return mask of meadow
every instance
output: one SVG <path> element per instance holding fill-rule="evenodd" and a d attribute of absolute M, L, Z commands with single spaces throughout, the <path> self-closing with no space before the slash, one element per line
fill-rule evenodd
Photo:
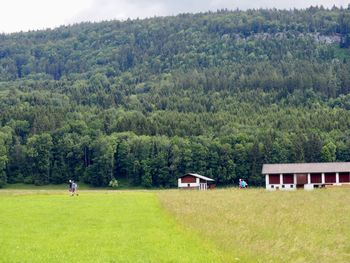
<path fill-rule="evenodd" d="M 153 262 L 350 262 L 350 189 L 328 189 L 309 192 L 304 191 L 286 192 L 267 192 L 262 189 L 241 190 L 237 189 L 227 189 L 208 191 L 159 190 L 153 191 L 129 191 L 83 190 L 78 197 L 70 197 L 66 191 L 52 188 L 48 190 L 37 188 L 38 190 L 12 189 L 0 190 L 0 262 Z"/>
<path fill-rule="evenodd" d="M 253 189 L 245 190 L 231 189 L 202 192 L 192 191 L 163 191 L 158 194 L 164 208 L 174 215 L 177 221 L 182 223 L 187 229 L 215 242 L 229 258 L 246 262 L 350 262 L 350 189 L 323 189 L 310 192 L 301 190 L 292 192 L 268 192 L 264 190 Z"/>
<path fill-rule="evenodd" d="M 163 211 L 155 194 L 150 192 L 137 191 L 131 192 L 82 191 L 78 197 L 71 197 L 59 190 L 34 190 L 2 190 L 0 194 L 0 262 L 8 263 L 15 262 L 138 262 L 226 262 L 221 254 L 210 242 L 206 242 L 177 224 L 168 214 Z"/>

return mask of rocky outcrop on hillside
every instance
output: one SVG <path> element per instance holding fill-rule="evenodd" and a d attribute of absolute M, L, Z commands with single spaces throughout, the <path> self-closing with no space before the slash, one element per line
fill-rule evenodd
<path fill-rule="evenodd" d="M 319 33 L 308 33 L 306 34 L 298 32 L 280 32 L 276 33 L 256 33 L 246 37 L 241 35 L 242 34 L 235 34 L 231 35 L 227 34 L 223 35 L 222 38 L 227 40 L 229 39 L 233 39 L 238 41 L 257 40 L 263 40 L 278 39 L 282 40 L 282 39 L 305 38 L 310 38 L 314 40 L 316 42 L 322 44 L 338 44 L 340 43 L 342 38 L 340 34 L 324 35 L 323 35 Z"/>

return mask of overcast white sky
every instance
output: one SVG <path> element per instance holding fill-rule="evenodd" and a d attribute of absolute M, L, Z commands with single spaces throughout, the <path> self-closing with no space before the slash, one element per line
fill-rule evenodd
<path fill-rule="evenodd" d="M 115 19 L 140 18 L 156 16 L 173 15 L 186 12 L 196 12 L 221 9 L 221 8 L 236 9 L 261 8 L 277 8 L 281 9 L 288 8 L 305 8 L 311 5 L 322 5 L 326 7 L 339 6 L 347 6 L 350 0 L 174 0 L 74 0 L 0 0 L 0 32 L 4 33 L 50 28 L 82 21 L 97 21 Z"/>

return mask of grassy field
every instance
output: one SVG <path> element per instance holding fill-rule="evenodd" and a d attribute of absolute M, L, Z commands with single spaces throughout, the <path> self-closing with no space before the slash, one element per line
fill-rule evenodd
<path fill-rule="evenodd" d="M 153 191 L 109 191 L 83 190 L 78 197 L 69 197 L 66 191 L 54 188 L 46 190 L 40 187 L 34 190 L 22 189 L 6 189 L 0 191 L 0 262 L 140 262 L 350 262 L 350 189 L 330 189 L 308 192 L 304 191 L 286 192 L 268 192 L 264 190 L 254 189 L 245 190 L 229 189 L 202 192 L 173 190 Z"/>
<path fill-rule="evenodd" d="M 202 192 L 194 191 L 164 191 L 158 193 L 162 205 L 180 222 L 191 231 L 196 233 L 215 242 L 231 259 L 243 262 L 350 262 L 350 189 L 332 189 L 312 191 L 278 192 L 267 192 L 263 190 L 237 190 L 231 189 Z"/>
<path fill-rule="evenodd" d="M 42 190 L 1 190 L 0 195 L 0 262 L 127 262 L 227 262 L 222 253 L 218 250 L 208 241 L 200 239 L 197 235 L 185 230 L 179 225 L 163 210 L 155 193 L 139 191 L 130 192 L 82 191 L 79 197 L 70 197 L 64 192 L 57 190 L 46 191 Z"/>

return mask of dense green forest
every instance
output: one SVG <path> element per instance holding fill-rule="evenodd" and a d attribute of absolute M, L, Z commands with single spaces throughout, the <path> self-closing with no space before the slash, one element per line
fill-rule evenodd
<path fill-rule="evenodd" d="M 112 178 L 127 180 L 131 185 L 147 187 L 172 187 L 176 185 L 177 177 L 186 172 L 195 172 L 215 178 L 219 185 L 231 184 L 244 177 L 250 185 L 262 185 L 261 167 L 263 163 L 294 162 L 350 161 L 350 5 L 349 8 L 334 8 L 313 7 L 303 10 L 224 10 L 213 12 L 136 20 L 84 23 L 48 30 L 0 35 L 0 186 L 9 183 L 59 184 L 71 179 L 97 186 L 106 186 Z"/>

